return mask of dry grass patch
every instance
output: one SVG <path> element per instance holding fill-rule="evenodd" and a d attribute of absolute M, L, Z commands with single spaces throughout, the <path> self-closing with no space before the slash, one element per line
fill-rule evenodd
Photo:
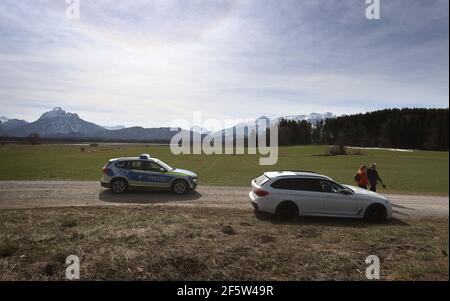
<path fill-rule="evenodd" d="M 364 261 L 368 255 L 379 255 L 381 262 L 381 278 L 387 280 L 448 280 L 448 219 L 394 220 L 384 225 L 375 225 L 356 220 L 334 219 L 303 219 L 289 223 L 278 222 L 267 216 L 256 216 L 250 211 L 229 209 L 165 207 L 150 207 L 68 208 L 11 210 L 0 210 L 0 280 L 63 280 L 65 275 L 65 258 L 72 254 L 79 256 L 81 263 L 81 279 L 88 280 L 299 280 L 364 280 L 366 265 Z"/>

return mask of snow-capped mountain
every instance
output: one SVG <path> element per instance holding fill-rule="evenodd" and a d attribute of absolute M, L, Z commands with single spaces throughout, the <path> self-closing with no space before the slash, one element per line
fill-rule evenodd
<path fill-rule="evenodd" d="M 44 137 L 54 137 L 70 135 L 75 136 L 83 136 L 104 130 L 104 128 L 100 126 L 82 119 L 75 113 L 66 112 L 58 106 L 52 110 L 41 115 L 39 119 L 29 124 L 24 128 L 25 134 L 38 133 Z"/>
<path fill-rule="evenodd" d="M 226 139 L 233 139 L 234 136 L 238 137 L 243 136 L 247 137 L 252 131 L 256 130 L 257 124 L 263 125 L 268 127 L 271 123 L 271 120 L 265 116 L 261 116 L 254 120 L 250 120 L 241 122 L 231 127 L 220 130 L 210 134 L 211 136 L 216 137 L 222 136 Z"/>
<path fill-rule="evenodd" d="M 16 132 L 18 131 L 28 124 L 29 123 L 24 120 L 14 119 L 10 119 L 3 117 L 1 117 L 0 128 L 0 135 L 4 136 L 8 136 L 10 132 Z"/>
<path fill-rule="evenodd" d="M 297 121 L 297 122 L 305 120 L 315 126 L 319 121 L 325 120 L 329 118 L 333 118 L 334 114 L 330 112 L 327 112 L 323 114 L 315 113 L 311 113 L 307 115 L 292 115 L 282 116 L 274 119 L 270 119 L 264 115 L 260 117 L 255 120 L 251 120 L 244 122 L 239 123 L 232 127 L 221 130 L 213 133 L 212 136 L 216 137 L 224 135 L 225 139 L 229 138 L 233 138 L 235 131 L 237 137 L 242 135 L 247 136 L 254 130 L 256 130 L 256 126 L 258 123 L 262 125 L 273 125 L 277 123 L 282 119 L 289 120 Z"/>
<path fill-rule="evenodd" d="M 103 125 L 102 127 L 108 130 L 118 130 L 126 128 L 126 127 L 122 125 L 110 126 L 105 126 Z"/>
<path fill-rule="evenodd" d="M 13 129 L 11 128 L 18 128 L 24 126 L 28 124 L 28 122 L 24 120 L 14 119 L 7 119 L 6 121 L 2 121 L 1 124 L 2 127 Z"/>
<path fill-rule="evenodd" d="M 190 131 L 202 134 L 203 135 L 209 134 L 211 131 L 205 128 L 198 126 L 192 126 L 190 129 Z"/>
<path fill-rule="evenodd" d="M 0 123 L 0 136 L 21 137 L 25 137 L 31 134 L 36 133 L 45 138 L 79 138 L 98 139 L 121 140 L 158 140 L 169 141 L 178 131 L 171 131 L 169 127 L 157 128 L 151 128 L 133 127 L 125 128 L 121 126 L 114 129 L 109 129 L 81 119 L 76 113 L 67 112 L 58 106 L 56 108 L 41 115 L 39 119 L 33 122 L 29 123 L 23 120 L 9 119 L 4 123 Z"/>
<path fill-rule="evenodd" d="M 305 120 L 312 124 L 316 124 L 320 121 L 335 117 L 333 113 L 329 112 L 327 112 L 322 114 L 318 113 L 311 113 L 307 115 L 292 115 L 282 116 L 277 118 L 272 121 L 273 123 L 276 122 L 280 121 L 281 119 L 297 121 L 301 121 Z"/>
<path fill-rule="evenodd" d="M 94 133 L 88 136 L 94 139 L 99 139 L 97 138 L 112 140 L 127 140 L 164 141 L 168 141 L 177 133 L 182 130 L 180 128 L 176 131 L 171 131 L 170 127 L 153 128 L 133 127 L 126 128 L 117 130 L 109 130 L 105 129 L 102 131 Z"/>
<path fill-rule="evenodd" d="M 125 128 L 121 126 L 111 127 L 105 127 L 83 120 L 75 113 L 67 112 L 59 107 L 57 107 L 52 110 L 44 113 L 38 120 L 30 123 L 24 120 L 10 119 L 4 117 L 0 118 L 0 136 L 21 137 L 25 137 L 33 133 L 38 133 L 41 137 L 52 138 L 79 138 L 98 139 L 121 140 L 149 140 L 168 141 L 178 132 L 176 131 L 170 131 L 169 127 L 154 128 L 132 127 Z M 300 121 L 305 120 L 314 125 L 321 120 L 334 117 L 332 113 L 328 112 L 323 114 L 313 113 L 306 115 L 291 115 L 279 117 L 272 120 L 265 116 L 262 116 L 254 120 L 250 120 L 239 123 L 232 127 L 213 132 L 200 126 L 194 126 L 187 131 L 200 133 L 204 135 L 209 134 L 215 137 L 223 136 L 227 139 L 233 138 L 235 134 L 238 136 L 248 136 L 255 130 L 258 124 L 264 127 L 275 124 L 282 119 Z M 178 131 L 185 131 L 180 128 Z"/>

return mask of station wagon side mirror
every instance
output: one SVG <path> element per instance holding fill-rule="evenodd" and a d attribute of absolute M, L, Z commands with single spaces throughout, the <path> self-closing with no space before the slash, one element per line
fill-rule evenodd
<path fill-rule="evenodd" d="M 165 169 L 161 167 L 160 170 L 160 172 L 166 172 L 166 170 Z"/>

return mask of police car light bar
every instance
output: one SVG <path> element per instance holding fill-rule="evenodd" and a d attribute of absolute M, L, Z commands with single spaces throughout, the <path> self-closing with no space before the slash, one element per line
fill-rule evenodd
<path fill-rule="evenodd" d="M 149 159 L 150 157 L 150 155 L 148 154 L 141 154 L 139 157 L 139 159 Z"/>

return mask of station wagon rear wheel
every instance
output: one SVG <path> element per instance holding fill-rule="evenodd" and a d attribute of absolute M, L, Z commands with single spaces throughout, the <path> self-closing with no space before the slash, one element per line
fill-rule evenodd
<path fill-rule="evenodd" d="M 276 217 L 281 220 L 291 220 L 296 217 L 298 216 L 298 208 L 296 204 L 292 202 L 288 201 L 285 201 L 278 205 L 276 211 Z"/>
<path fill-rule="evenodd" d="M 126 192 L 127 188 L 127 182 L 126 184 L 125 180 L 117 179 L 119 180 L 116 180 L 112 183 L 111 188 L 112 191 L 117 194 L 121 194 L 125 192 Z"/>
<path fill-rule="evenodd" d="M 181 195 L 186 193 L 188 189 L 187 183 L 185 181 L 181 180 L 176 180 L 172 185 L 172 192 L 176 194 Z"/>

